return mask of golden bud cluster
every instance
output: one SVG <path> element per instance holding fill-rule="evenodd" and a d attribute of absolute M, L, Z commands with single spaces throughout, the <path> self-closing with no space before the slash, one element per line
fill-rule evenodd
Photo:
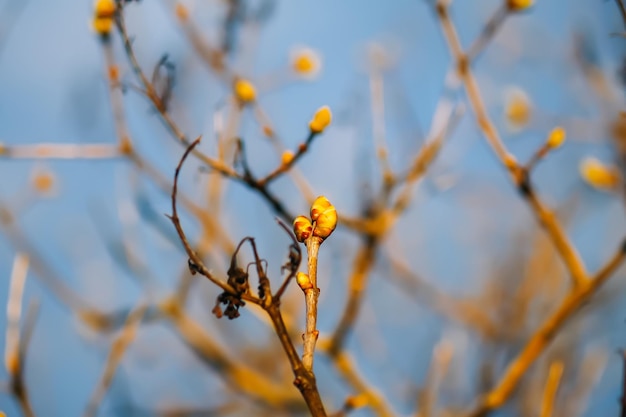
<path fill-rule="evenodd" d="M 310 214 L 310 219 L 305 216 L 297 216 L 293 223 L 294 232 L 298 241 L 303 242 L 307 240 L 312 235 L 325 240 L 333 232 L 336 227 L 338 218 L 336 210 L 326 197 L 320 196 L 312 203 Z"/>
<path fill-rule="evenodd" d="M 309 124 L 310 129 L 312 133 L 322 133 L 331 122 L 332 120 L 332 114 L 328 106 L 323 106 L 317 110 Z"/>
<path fill-rule="evenodd" d="M 105 36 L 109 35 L 113 27 L 116 9 L 116 5 L 114 0 L 97 0 L 94 7 L 93 29 L 101 36 Z"/>
<path fill-rule="evenodd" d="M 240 102 L 245 103 L 253 102 L 256 98 L 256 90 L 253 84 L 249 81 L 245 79 L 240 78 L 235 81 L 234 86 L 234 93 L 236 97 Z"/>

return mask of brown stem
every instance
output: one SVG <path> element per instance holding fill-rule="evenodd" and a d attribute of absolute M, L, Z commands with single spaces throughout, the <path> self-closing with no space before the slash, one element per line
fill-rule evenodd
<path fill-rule="evenodd" d="M 289 359 L 295 377 L 294 384 L 301 393 L 313 417 L 326 417 L 326 412 L 318 390 L 316 384 L 315 374 L 304 367 L 292 342 L 284 322 L 277 303 L 271 303 L 266 310 L 271 319 L 282 346 Z"/>
<path fill-rule="evenodd" d="M 317 315 L 317 307 L 319 295 L 319 289 L 317 286 L 317 270 L 318 254 L 319 248 L 322 242 L 321 238 L 312 235 L 306 242 L 308 259 L 308 274 L 312 287 L 305 290 L 306 310 L 306 322 L 305 333 L 303 339 L 304 344 L 302 361 L 305 369 L 312 373 L 313 366 L 315 346 L 320 332 L 316 329 Z"/>

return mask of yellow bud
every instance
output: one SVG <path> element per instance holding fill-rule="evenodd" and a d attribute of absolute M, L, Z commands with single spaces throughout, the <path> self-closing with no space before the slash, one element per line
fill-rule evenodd
<path fill-rule="evenodd" d="M 312 230 L 312 223 L 307 217 L 303 216 L 299 216 L 294 219 L 293 226 L 294 233 L 296 238 L 299 242 L 303 242 L 311 236 Z"/>
<path fill-rule="evenodd" d="M 290 151 L 287 150 L 282 153 L 281 158 L 282 164 L 285 165 L 290 164 L 294 157 L 294 154 Z"/>
<path fill-rule="evenodd" d="M 534 0 L 507 0 L 507 4 L 510 10 L 515 11 L 519 11 L 524 10 L 529 8 L 534 5 Z"/>
<path fill-rule="evenodd" d="M 51 172 L 43 171 L 39 171 L 34 174 L 32 178 L 32 185 L 35 190 L 41 193 L 47 193 L 51 191 L 54 185 L 55 181 L 55 177 Z"/>
<path fill-rule="evenodd" d="M 313 288 L 313 286 L 308 275 L 302 272 L 298 272 L 296 276 L 296 280 L 298 284 L 302 290 L 305 290 Z"/>
<path fill-rule="evenodd" d="M 101 18 L 113 18 L 116 10 L 116 5 L 114 0 L 99 0 L 95 3 L 94 10 L 94 16 L 96 19 Z"/>
<path fill-rule="evenodd" d="M 346 407 L 350 410 L 361 408 L 366 406 L 369 404 L 369 400 L 367 396 L 363 394 L 362 394 L 354 396 L 350 396 L 346 401 Z"/>
<path fill-rule="evenodd" d="M 321 212 L 318 217 L 315 223 L 315 226 L 313 230 L 313 235 L 321 238 L 325 239 L 333 232 L 336 227 L 338 218 L 336 210 L 334 206 L 330 206 L 330 207 Z"/>
<path fill-rule="evenodd" d="M 319 55 L 311 49 L 305 48 L 301 48 L 292 53 L 291 60 L 291 66 L 294 72 L 301 77 L 312 78 L 319 72 L 321 65 Z"/>
<path fill-rule="evenodd" d="M 337 214 L 335 208 L 325 196 L 319 196 L 313 203 L 311 207 L 311 219 L 316 223 L 313 231 L 313 235 L 325 239 L 333 232 L 337 224 Z"/>
<path fill-rule="evenodd" d="M 95 17 L 92 23 L 92 26 L 95 32 L 99 34 L 104 36 L 110 34 L 114 24 L 113 18 L 104 17 L 106 18 L 101 18 Z"/>
<path fill-rule="evenodd" d="M 316 133 L 320 133 L 324 131 L 326 127 L 330 124 L 332 119 L 332 115 L 330 110 L 328 106 L 324 106 L 317 110 L 313 118 L 310 122 L 309 125 L 311 132 Z"/>
<path fill-rule="evenodd" d="M 519 129 L 527 125 L 532 115 L 532 104 L 529 98 L 525 92 L 518 88 L 509 88 L 505 95 L 505 113 L 506 119 L 512 129 Z"/>
<path fill-rule="evenodd" d="M 328 208 L 333 206 L 332 205 L 329 200 L 324 196 L 318 196 L 314 201 L 311 206 L 310 213 L 312 221 L 316 221 L 321 213 Z"/>
<path fill-rule="evenodd" d="M 551 148 L 557 148 L 562 145 L 566 138 L 566 131 L 561 127 L 556 127 L 550 132 L 546 142 L 547 146 Z"/>
<path fill-rule="evenodd" d="M 176 3 L 175 10 L 176 15 L 180 21 L 184 22 L 188 20 L 189 15 L 189 11 L 188 10 L 184 5 L 180 3 Z"/>
<path fill-rule="evenodd" d="M 621 179 L 619 173 L 616 168 L 607 166 L 594 157 L 588 157 L 582 161 L 579 167 L 580 174 L 584 181 L 595 188 L 607 190 L 615 188 L 619 183 Z"/>
<path fill-rule="evenodd" d="M 256 90 L 254 86 L 250 81 L 243 79 L 237 79 L 234 85 L 234 91 L 235 95 L 241 102 L 246 103 L 254 101 L 256 97 Z"/>
<path fill-rule="evenodd" d="M 297 57 L 293 63 L 293 67 L 296 72 L 301 73 L 307 73 L 311 72 L 314 68 L 314 64 L 311 59 L 307 56 L 306 55 L 302 55 Z"/>

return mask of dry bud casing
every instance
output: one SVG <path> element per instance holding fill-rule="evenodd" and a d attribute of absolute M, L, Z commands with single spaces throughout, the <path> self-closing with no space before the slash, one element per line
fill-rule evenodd
<path fill-rule="evenodd" d="M 296 238 L 299 242 L 303 242 L 310 237 L 313 227 L 311 221 L 307 217 L 303 216 L 299 216 L 294 219 L 293 226 L 294 233 Z"/>
<path fill-rule="evenodd" d="M 316 133 L 320 133 L 324 131 L 327 126 L 331 123 L 332 119 L 332 114 L 328 106 L 324 106 L 317 110 L 309 124 L 311 132 Z"/>

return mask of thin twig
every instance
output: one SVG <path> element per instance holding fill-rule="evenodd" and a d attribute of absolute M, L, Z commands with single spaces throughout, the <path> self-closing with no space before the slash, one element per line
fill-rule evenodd
<path fill-rule="evenodd" d="M 39 303 L 35 301 L 30 303 L 29 307 L 22 330 L 18 350 L 18 367 L 16 371 L 12 376 L 11 383 L 11 389 L 19 404 L 25 417 L 36 417 L 31 404 L 26 384 L 24 371 L 26 363 L 26 355 L 34 329 L 39 309 Z"/>
<path fill-rule="evenodd" d="M 558 220 L 552 211 L 548 209 L 535 193 L 530 185 L 528 173 L 519 166 L 512 155 L 507 150 L 495 126 L 488 115 L 476 80 L 471 70 L 468 59 L 461 46 L 456 29 L 451 20 L 446 2 L 441 0 L 437 2 L 436 8 L 441 26 L 452 55 L 456 63 L 458 73 L 464 85 L 468 99 L 475 115 L 477 122 L 495 155 L 508 171 L 514 183 L 528 202 L 535 216 L 549 236 L 567 267 L 574 285 L 577 286 L 585 284 L 588 279 L 585 267 L 580 255 L 570 241 Z"/>
<path fill-rule="evenodd" d="M 301 399 L 297 396 L 292 395 L 292 391 L 288 390 L 286 386 L 274 382 L 265 375 L 247 367 L 232 358 L 212 337 L 201 325 L 188 315 L 174 299 L 162 303 L 159 308 L 185 343 L 194 351 L 203 362 L 223 378 L 225 382 L 239 392 L 250 398 L 277 408 L 286 408 L 293 411 L 301 411 L 304 407 Z"/>
<path fill-rule="evenodd" d="M 52 143 L 38 143 L 40 144 L 16 145 L 12 145 L 0 144 L 0 158 L 22 159 L 116 159 L 125 157 L 117 144 L 74 144 Z"/>
<path fill-rule="evenodd" d="M 329 355 L 330 359 L 343 378 L 348 382 L 351 387 L 357 391 L 357 396 L 363 400 L 364 406 L 370 407 L 375 415 L 379 417 L 391 417 L 396 415 L 391 406 L 383 395 L 375 389 L 371 387 L 359 373 L 352 357 L 347 352 L 343 351 L 336 355 Z M 324 353 L 329 353 L 325 348 Z"/>
<path fill-rule="evenodd" d="M 116 371 L 128 347 L 134 340 L 144 314 L 147 308 L 147 304 L 140 304 L 137 308 L 130 312 L 124 325 L 119 334 L 113 342 L 101 377 L 92 394 L 83 416 L 88 417 L 96 416 L 101 402 L 110 386 Z"/>
<path fill-rule="evenodd" d="M 555 361 L 550 365 L 543 394 L 540 417 L 552 417 L 556 396 L 561 380 L 564 368 L 563 362 L 559 361 Z"/>
<path fill-rule="evenodd" d="M 593 278 L 577 287 L 573 287 L 571 291 L 552 314 L 546 319 L 534 333 L 519 353 L 510 363 L 497 385 L 482 398 L 477 406 L 467 415 L 473 417 L 481 417 L 487 415 L 490 411 L 498 408 L 506 402 L 527 370 L 547 347 L 564 325 L 599 289 L 614 273 L 626 258 L 626 242 L 625 240 L 610 260 L 597 272 Z"/>
<path fill-rule="evenodd" d="M 232 294 L 236 294 L 235 290 L 225 282 L 215 277 L 204 264 L 196 252 L 191 246 L 181 225 L 178 215 L 176 204 L 176 197 L 178 185 L 178 179 L 180 171 L 187 157 L 200 142 L 201 138 L 199 137 L 188 146 L 175 170 L 171 199 L 172 203 L 172 215 L 169 217 L 174 225 L 192 265 L 194 272 L 198 272 L 225 291 Z M 258 303 L 258 299 L 247 294 L 242 294 L 242 298 Z"/>

